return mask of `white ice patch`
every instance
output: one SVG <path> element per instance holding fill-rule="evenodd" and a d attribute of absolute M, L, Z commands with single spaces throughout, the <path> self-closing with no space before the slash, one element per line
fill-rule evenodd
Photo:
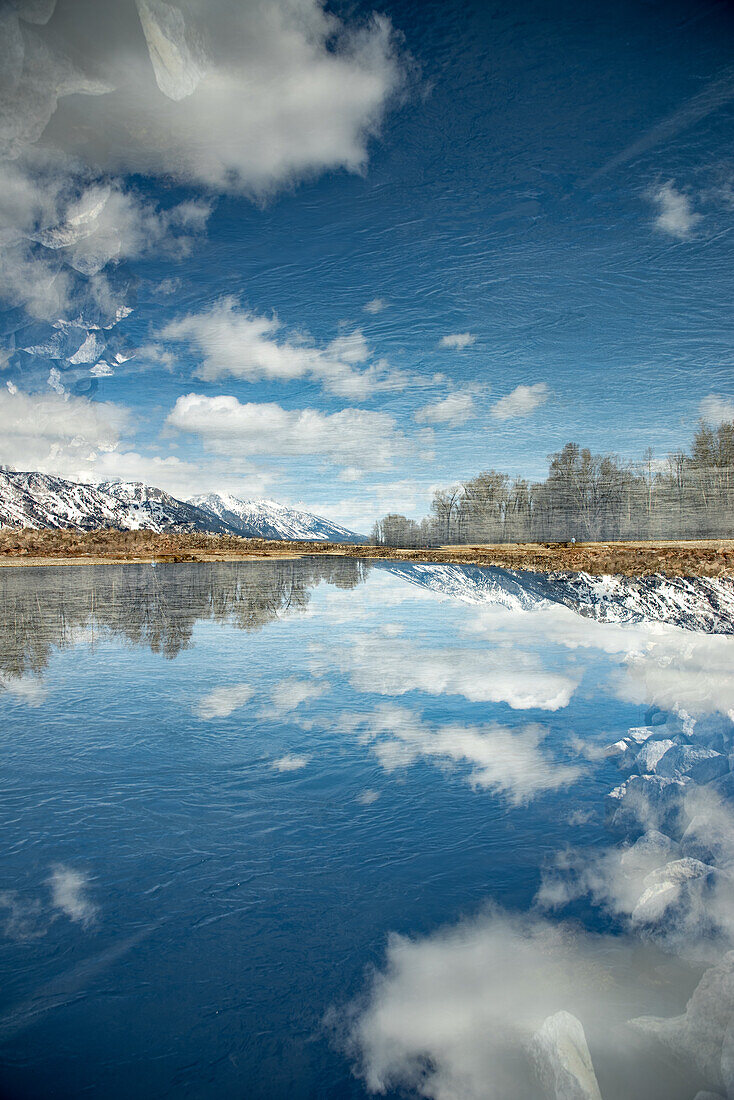
<path fill-rule="evenodd" d="M 204 74 L 203 58 L 190 41 L 183 13 L 179 8 L 162 0 L 135 0 L 158 86 L 167 97 L 175 101 L 184 99 L 195 91 Z"/>

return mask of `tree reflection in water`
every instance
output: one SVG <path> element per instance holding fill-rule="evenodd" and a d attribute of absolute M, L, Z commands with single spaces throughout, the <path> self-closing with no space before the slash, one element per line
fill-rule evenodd
<path fill-rule="evenodd" d="M 92 630 L 124 638 L 133 646 L 147 646 L 171 659 L 192 645 L 193 630 L 198 620 L 214 620 L 247 631 L 257 631 L 284 614 L 307 608 L 311 590 L 323 581 L 343 589 L 352 589 L 365 580 L 370 563 L 352 559 L 321 557 L 261 562 L 175 564 L 152 569 L 147 565 L 87 565 L 4 570 L 0 595 L 0 677 L 7 679 L 43 672 L 54 650 L 72 645 L 82 632 Z"/>

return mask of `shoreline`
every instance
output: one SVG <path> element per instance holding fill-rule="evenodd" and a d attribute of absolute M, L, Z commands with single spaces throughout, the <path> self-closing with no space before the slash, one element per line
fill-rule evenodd
<path fill-rule="evenodd" d="M 53 565 L 144 564 L 158 565 L 213 562 L 295 560 L 308 556 L 331 556 L 400 563 L 461 564 L 545 573 L 584 572 L 593 575 L 621 575 L 630 577 L 657 574 L 673 577 L 734 577 L 734 540 L 663 541 L 631 543 L 521 544 L 455 545 L 426 549 L 397 548 L 368 545 L 257 539 L 199 534 L 101 531 L 84 532 L 21 530 L 0 530 L 0 567 L 35 567 Z"/>

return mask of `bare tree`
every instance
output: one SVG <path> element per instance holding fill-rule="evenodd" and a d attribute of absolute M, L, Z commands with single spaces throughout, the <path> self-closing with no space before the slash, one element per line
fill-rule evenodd
<path fill-rule="evenodd" d="M 505 541 L 565 541 L 572 538 L 595 540 L 658 538 L 734 537 L 734 423 L 726 422 L 716 427 L 700 422 L 688 453 L 682 450 L 670 453 L 664 465 L 655 461 L 653 449 L 648 447 L 637 467 L 611 454 L 596 454 L 572 442 L 550 456 L 547 480 L 532 484 L 492 469 L 484 470 L 465 482 L 434 493 L 430 515 L 419 524 L 398 515 L 387 516 L 374 527 L 373 540 L 383 544 L 414 546 L 464 542 L 487 543 Z"/>

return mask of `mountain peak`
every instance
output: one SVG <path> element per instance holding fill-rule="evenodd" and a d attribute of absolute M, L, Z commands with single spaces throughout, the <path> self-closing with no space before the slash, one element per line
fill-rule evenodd
<path fill-rule="evenodd" d="M 241 534 L 257 537 L 292 540 L 349 542 L 358 543 L 365 541 L 363 537 L 350 530 L 314 514 L 268 499 L 243 500 L 228 493 L 211 493 L 190 498 L 189 503 L 219 519 Z"/>
<path fill-rule="evenodd" d="M 0 470 L 0 528 L 18 528 L 84 530 L 107 528 L 123 530 L 195 531 L 289 540 L 363 542 L 361 536 L 319 517 L 271 500 L 244 501 L 229 494 L 209 493 L 183 502 L 161 489 L 139 481 L 109 480 L 94 486 L 34 471 L 17 472 L 7 469 Z"/>

